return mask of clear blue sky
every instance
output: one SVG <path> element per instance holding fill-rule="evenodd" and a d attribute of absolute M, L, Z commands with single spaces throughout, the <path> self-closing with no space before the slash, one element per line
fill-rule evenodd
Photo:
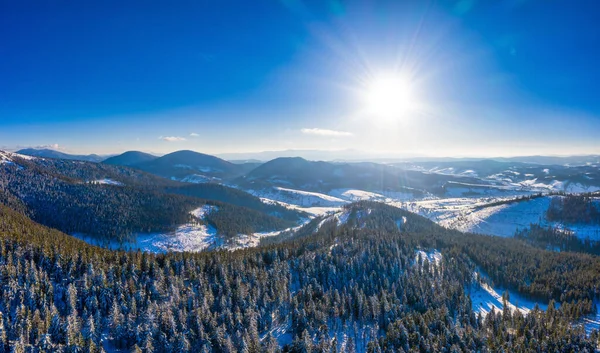
<path fill-rule="evenodd" d="M 291 149 L 357 149 L 407 155 L 504 155 L 600 153 L 600 29 L 598 25 L 599 1 L 519 0 L 495 1 L 473 0 L 404 1 L 272 0 L 238 1 L 23 1 L 0 0 L 0 148 L 53 145 L 70 152 L 116 153 L 131 149 L 163 153 L 181 149 L 192 149 L 208 153 Z M 397 119 L 382 119 L 366 114 L 364 100 L 371 79 L 398 72 L 409 78 L 411 94 L 420 107 Z"/>

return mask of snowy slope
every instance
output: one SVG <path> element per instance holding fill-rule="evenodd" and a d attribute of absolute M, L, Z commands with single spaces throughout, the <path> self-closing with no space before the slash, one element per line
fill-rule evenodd
<path fill-rule="evenodd" d="M 74 236 L 93 245 L 103 246 L 115 250 L 130 250 L 134 251 L 138 250 L 155 253 L 162 253 L 170 251 L 184 251 L 197 252 L 208 248 L 212 248 L 221 246 L 222 242 L 219 238 L 215 229 L 209 226 L 198 223 L 192 223 L 180 226 L 172 233 L 164 233 L 138 234 L 134 235 L 135 241 L 120 244 L 117 242 L 103 243 L 92 237 L 80 234 L 74 234 Z M 214 206 L 206 205 L 191 212 L 196 218 L 201 219 L 207 214 L 218 209 Z"/>
<path fill-rule="evenodd" d="M 415 263 L 417 263 L 419 259 L 419 256 L 423 262 L 426 258 L 430 264 L 434 264 L 438 267 L 441 263 L 442 259 L 442 254 L 436 249 L 433 250 L 428 252 L 426 252 L 422 250 L 417 250 L 415 254 Z"/>
<path fill-rule="evenodd" d="M 470 232 L 507 237 L 513 236 L 516 230 L 526 228 L 535 222 L 545 226 L 558 227 L 574 234 L 583 239 L 588 238 L 600 241 L 600 228 L 596 225 L 570 225 L 566 226 L 556 222 L 552 223 L 546 220 L 545 214 L 550 204 L 551 197 L 536 198 L 531 200 L 493 206 L 487 205 L 500 201 L 513 199 L 512 197 L 504 198 L 451 198 L 420 200 L 408 202 L 388 202 L 391 204 L 426 217 L 445 227 L 454 229 L 464 232 Z"/>
<path fill-rule="evenodd" d="M 0 150 L 0 164 L 10 164 L 14 163 L 13 160 L 16 157 L 27 160 L 33 160 L 37 157 L 33 157 L 5 151 Z"/>
<path fill-rule="evenodd" d="M 387 197 L 381 194 L 377 193 L 360 190 L 354 189 L 337 189 L 331 190 L 328 194 L 331 196 L 344 200 L 353 202 L 363 200 L 380 201 L 384 201 Z"/>
<path fill-rule="evenodd" d="M 444 226 L 466 232 L 471 232 L 495 235 L 500 236 L 513 236 L 516 230 L 528 227 L 533 223 L 541 223 L 545 218 L 545 213 L 550 204 L 550 198 L 546 197 L 528 201 L 481 208 L 482 209 L 472 208 L 461 212 L 450 218 L 445 219 L 439 223 Z"/>
<path fill-rule="evenodd" d="M 348 201 L 332 196 L 324 194 L 280 187 L 275 187 L 268 190 L 264 190 L 259 192 L 250 190 L 249 192 L 259 197 L 304 207 L 338 207 L 349 202 Z"/>
<path fill-rule="evenodd" d="M 497 313 L 501 313 L 504 307 L 502 296 L 507 290 L 498 287 L 494 288 L 488 284 L 485 276 L 478 272 L 474 272 L 476 282 L 467 289 L 467 292 L 471 298 L 473 311 L 481 313 L 484 318 L 492 309 Z M 508 309 L 512 311 L 518 310 L 525 315 L 529 313 L 535 306 L 536 302 L 527 299 L 515 292 L 509 290 L 509 299 L 507 302 Z M 542 311 L 547 309 L 547 303 L 536 303 Z"/>

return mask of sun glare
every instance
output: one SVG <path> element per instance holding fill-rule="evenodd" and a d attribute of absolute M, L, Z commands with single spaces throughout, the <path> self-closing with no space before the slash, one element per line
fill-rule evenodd
<path fill-rule="evenodd" d="M 366 103 L 368 113 L 381 118 L 392 119 L 401 119 L 406 117 L 408 113 L 415 109 L 415 102 L 410 81 L 402 76 L 388 76 L 374 79 L 367 88 L 366 95 Z"/>

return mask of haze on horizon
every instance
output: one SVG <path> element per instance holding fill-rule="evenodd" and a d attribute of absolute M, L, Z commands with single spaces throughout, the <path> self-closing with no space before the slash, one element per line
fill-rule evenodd
<path fill-rule="evenodd" d="M 595 18 L 600 6 L 595 2 L 516 0 L 493 3 L 473 0 L 419 1 L 341 1 L 261 0 L 254 2 L 228 0 L 224 2 L 65 2 L 5 1 L 0 6 L 0 150 L 44 146 L 72 153 L 115 154 L 131 149 L 161 154 L 186 149 L 212 154 L 289 150 L 360 151 L 373 156 L 436 156 L 487 157 L 491 156 L 600 154 L 600 92 L 596 83 L 600 81 L 600 31 Z"/>

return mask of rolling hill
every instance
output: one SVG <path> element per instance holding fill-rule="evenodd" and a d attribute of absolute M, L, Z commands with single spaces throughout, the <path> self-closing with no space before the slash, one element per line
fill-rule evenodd
<path fill-rule="evenodd" d="M 146 153 L 137 151 L 129 151 L 116 156 L 110 157 L 102 161 L 102 163 L 113 165 L 128 166 L 133 166 L 142 163 L 152 161 L 159 157 Z"/>
<path fill-rule="evenodd" d="M 377 192 L 385 191 L 404 192 L 420 195 L 427 193 L 440 193 L 444 191 L 443 186 L 450 182 L 482 183 L 478 179 L 469 177 L 426 173 L 419 171 L 402 169 L 395 166 L 372 163 L 338 163 L 318 161 L 310 161 L 297 157 L 295 158 L 278 158 L 263 164 L 241 177 L 237 178 L 232 182 L 245 189 L 254 190 L 262 190 L 274 187 L 280 187 L 313 192 L 327 193 L 336 189 L 354 189 Z"/>
<path fill-rule="evenodd" d="M 124 241 L 139 233 L 170 232 L 194 219 L 190 214 L 195 210 L 205 205 L 215 206 L 217 210 L 198 220 L 214 227 L 219 235 L 230 238 L 245 234 L 283 229 L 293 226 L 301 219 L 303 213 L 287 209 L 281 206 L 264 204 L 257 198 L 240 191 L 221 186 L 216 189 L 207 191 L 201 185 L 191 191 L 185 189 L 188 185 L 129 168 L 98 163 L 56 159 L 42 159 L 1 152 L 0 167 L 1 203 L 20 210 L 38 222 L 70 234 L 81 233 L 109 240 Z M 228 200 L 238 204 L 229 204 Z"/>
<path fill-rule="evenodd" d="M 17 151 L 18 154 L 31 156 L 35 157 L 46 158 L 60 159 L 73 160 L 77 160 L 93 162 L 100 162 L 107 157 L 94 154 L 86 155 L 74 155 L 65 153 L 50 149 L 38 149 L 30 148 Z"/>
<path fill-rule="evenodd" d="M 192 151 L 178 151 L 160 157 L 136 163 L 131 163 L 131 158 L 122 158 L 109 161 L 112 164 L 117 164 L 122 165 L 126 162 L 128 166 L 170 179 L 191 182 L 199 182 L 220 181 L 227 180 L 241 175 L 256 165 L 235 164 L 213 156 Z"/>

